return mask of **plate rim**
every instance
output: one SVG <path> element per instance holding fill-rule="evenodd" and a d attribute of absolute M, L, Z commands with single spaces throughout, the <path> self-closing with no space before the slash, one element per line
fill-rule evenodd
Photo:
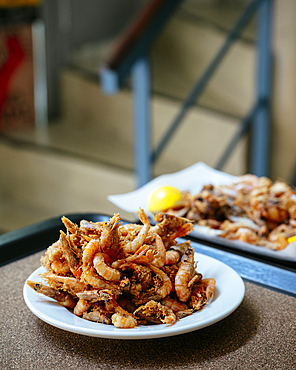
<path fill-rule="evenodd" d="M 41 266 L 34 270 L 26 280 L 23 287 L 23 295 L 26 305 L 33 314 L 40 319 L 50 325 L 66 331 L 82 335 L 111 339 L 130 340 L 152 339 L 165 337 L 179 335 L 202 329 L 218 322 L 230 315 L 239 307 L 245 295 L 245 285 L 243 280 L 240 276 L 234 269 L 223 262 L 217 259 L 195 251 L 195 257 L 201 256 L 209 262 L 213 261 L 225 270 L 227 270 L 236 277 L 236 282 L 239 286 L 238 288 L 240 295 L 236 296 L 235 299 L 229 309 L 222 311 L 222 313 L 217 312 L 213 317 L 209 316 L 209 318 L 205 319 L 200 323 L 197 321 L 195 325 L 187 324 L 183 321 L 185 318 L 173 325 L 159 324 L 156 326 L 141 326 L 136 328 L 128 329 L 115 328 L 114 326 L 109 326 L 90 322 L 75 316 L 74 320 L 81 320 L 84 325 L 80 326 L 74 325 L 70 325 L 58 319 L 54 319 L 41 311 L 39 306 L 35 307 L 30 297 L 30 293 L 37 294 L 26 283 L 27 280 L 31 280 L 33 275 L 35 280 L 39 274 L 46 270 Z M 40 294 L 40 298 L 48 302 L 51 301 L 54 303 L 57 310 L 68 310 L 53 300 Z M 93 324 L 98 325 L 102 325 L 99 330 L 90 329 L 85 327 Z M 208 306 L 204 307 L 200 312 L 211 308 L 211 302 Z M 69 314 L 74 315 L 74 314 L 69 311 Z M 216 289 L 219 282 L 217 282 Z M 199 313 L 197 311 L 194 315 Z M 188 317 L 193 318 L 192 315 Z"/>
<path fill-rule="evenodd" d="M 234 240 L 223 238 L 218 235 L 209 235 L 200 231 L 199 232 L 197 229 L 192 231 L 189 235 L 192 240 L 197 239 L 201 240 L 205 242 L 210 242 L 218 245 L 224 247 L 228 247 L 233 249 L 250 253 L 254 255 L 272 258 L 276 261 L 281 260 L 289 262 L 296 262 L 296 258 L 288 256 L 283 253 L 278 255 L 277 253 L 285 251 L 275 251 L 267 248 L 263 246 L 260 246 L 244 242 L 238 240 Z"/>

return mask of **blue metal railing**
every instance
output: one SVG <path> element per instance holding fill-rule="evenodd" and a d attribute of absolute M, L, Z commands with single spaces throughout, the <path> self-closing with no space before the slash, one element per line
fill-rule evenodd
<path fill-rule="evenodd" d="M 252 110 L 242 119 L 237 131 L 215 167 L 222 169 L 239 141 L 250 129 L 251 150 L 249 171 L 259 176 L 269 176 L 270 158 L 270 137 L 271 125 L 269 112 L 271 97 L 272 26 L 273 0 L 253 0 L 246 7 L 228 34 L 223 44 L 204 72 L 198 80 L 182 103 L 179 112 L 155 149 L 151 149 L 150 118 L 150 81 L 149 54 L 152 43 L 167 21 L 172 15 L 181 1 L 174 0 L 168 1 L 155 0 L 151 3 L 156 7 L 157 11 L 137 37 L 130 37 L 132 41 L 127 48 L 128 52 L 119 54 L 118 62 L 108 63 L 101 69 L 100 74 L 103 92 L 107 94 L 114 94 L 119 90 L 129 74 L 132 78 L 133 99 L 134 103 L 134 164 L 137 178 L 138 186 L 142 186 L 152 178 L 152 168 L 191 107 L 195 104 L 230 48 L 241 34 L 254 15 L 258 13 L 257 50 L 258 59 L 257 84 L 257 95 Z M 134 36 L 131 31 L 129 36 Z"/>

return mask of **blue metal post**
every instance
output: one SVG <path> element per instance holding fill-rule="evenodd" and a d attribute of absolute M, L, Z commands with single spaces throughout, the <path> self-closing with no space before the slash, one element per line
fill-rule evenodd
<path fill-rule="evenodd" d="M 250 172 L 259 176 L 270 176 L 270 158 L 271 126 L 270 108 L 271 94 L 271 79 L 272 75 L 271 71 L 272 65 L 272 33 L 273 11 L 273 0 L 266 0 L 262 2 L 258 15 L 258 70 L 257 87 L 259 108 L 253 122 L 251 140 L 251 151 Z"/>
<path fill-rule="evenodd" d="M 149 59 L 147 55 L 145 55 L 137 59 L 132 68 L 131 74 L 132 78 L 133 102 L 133 109 L 134 115 L 133 119 L 134 125 L 134 133 L 133 137 L 134 143 L 134 164 L 137 180 L 137 187 L 140 187 L 150 181 L 152 176 L 151 169 L 151 135 L 150 120 L 151 122 L 150 113 L 151 108 L 150 105 L 150 76 Z"/>

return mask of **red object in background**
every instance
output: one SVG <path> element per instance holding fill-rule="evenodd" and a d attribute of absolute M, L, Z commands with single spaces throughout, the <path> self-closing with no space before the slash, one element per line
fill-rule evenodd
<path fill-rule="evenodd" d="M 24 54 L 20 44 L 17 38 L 13 36 L 8 36 L 6 40 L 6 44 L 8 52 L 8 57 L 7 59 L 0 68 L 0 118 L 1 116 L 2 110 L 7 97 L 9 82 L 14 72 L 22 61 L 24 57 Z M 0 123 L 1 126 L 1 120 Z"/>
<path fill-rule="evenodd" d="M 0 26 L 0 133 L 19 130 L 34 126 L 35 124 L 34 84 L 33 59 L 33 51 L 32 28 L 30 23 L 21 23 L 13 25 Z"/>

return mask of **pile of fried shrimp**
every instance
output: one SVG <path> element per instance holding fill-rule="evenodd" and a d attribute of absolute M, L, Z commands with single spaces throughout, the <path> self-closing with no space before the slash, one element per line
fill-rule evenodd
<path fill-rule="evenodd" d="M 141 223 L 123 224 L 118 213 L 107 221 L 97 222 L 81 220 L 79 226 L 67 218 L 61 217 L 67 232 L 61 231 L 59 239 L 49 247 L 41 258 L 41 264 L 47 271 L 40 276 L 47 283 L 27 281 L 28 285 L 37 292 L 54 299 L 66 308 L 73 310 L 74 314 L 84 319 L 121 328 L 131 328 L 147 324 L 173 324 L 180 319 L 202 309 L 212 299 L 216 281 L 212 278 L 205 278 L 196 271 L 196 263 L 194 259 L 194 250 L 189 241 L 179 242 L 175 239 L 188 235 L 193 229 L 193 225 L 188 219 L 163 213 L 155 216 L 156 225 L 151 225 L 148 217 L 140 207 L 138 214 Z"/>
<path fill-rule="evenodd" d="M 183 203 L 179 204 L 178 208 L 165 210 L 168 213 L 188 218 L 201 228 L 194 227 L 198 231 L 202 231 L 202 227 L 207 227 L 216 231 L 214 235 L 218 235 L 221 237 L 232 240 L 237 240 L 259 246 L 263 246 L 272 250 L 279 251 L 287 247 L 292 237 L 296 235 L 296 191 L 284 181 L 273 181 L 266 177 L 259 177 L 249 174 L 243 176 L 239 177 L 238 181 L 228 185 L 216 185 L 208 184 L 204 186 L 200 192 L 196 194 L 192 194 L 188 192 L 183 192 Z"/>

